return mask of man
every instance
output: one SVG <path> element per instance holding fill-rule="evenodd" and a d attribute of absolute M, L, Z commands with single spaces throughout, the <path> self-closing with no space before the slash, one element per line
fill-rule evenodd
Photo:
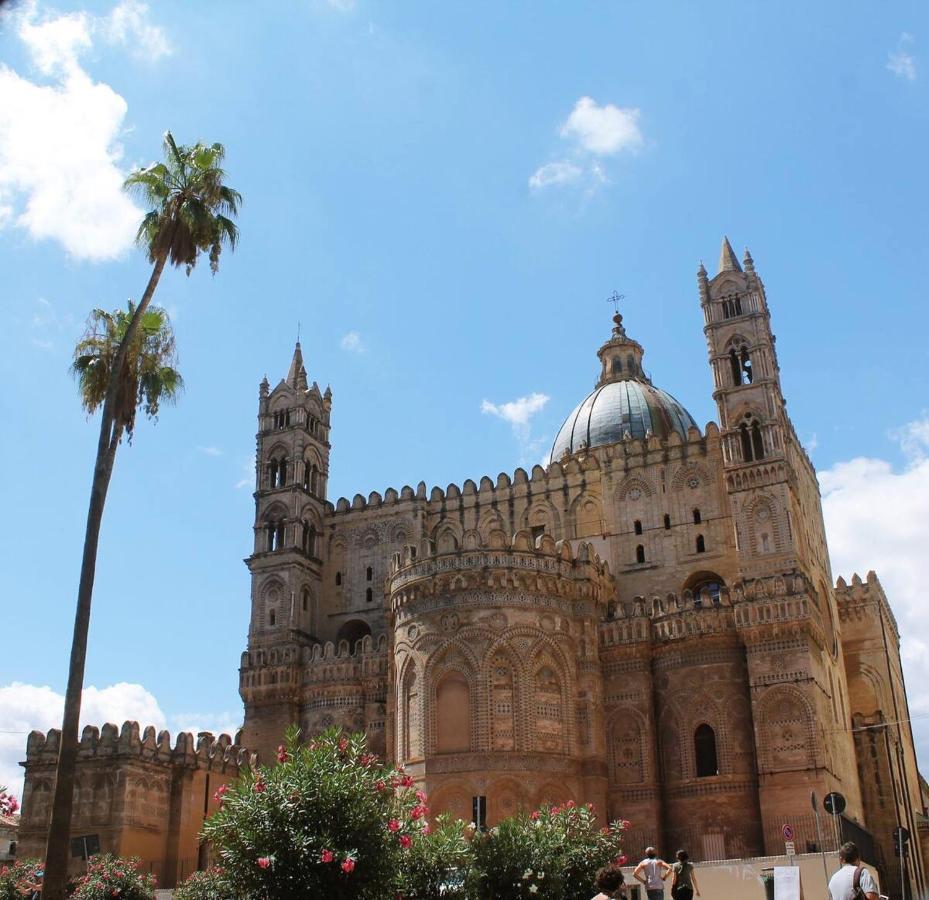
<path fill-rule="evenodd" d="M 663 883 L 671 871 L 670 865 L 657 857 L 657 852 L 654 847 L 649 847 L 645 850 L 646 856 L 636 867 L 633 873 L 634 878 L 644 885 L 648 900 L 664 900 L 664 887 Z"/>
<path fill-rule="evenodd" d="M 860 862 L 860 856 L 857 846 L 851 842 L 846 842 L 840 849 L 841 868 L 831 877 L 829 884 L 829 893 L 831 900 L 857 900 L 862 896 L 870 900 L 879 900 L 878 890 L 870 873 Z M 856 887 L 860 887 L 861 893 L 856 893 Z"/>

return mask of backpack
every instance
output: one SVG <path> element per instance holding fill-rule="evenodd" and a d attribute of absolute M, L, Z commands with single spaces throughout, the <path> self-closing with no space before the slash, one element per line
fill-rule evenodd
<path fill-rule="evenodd" d="M 861 876 L 864 869 L 863 865 L 859 864 L 855 870 L 853 878 L 853 885 L 852 896 L 853 900 L 867 900 L 867 896 L 863 889 L 860 887 Z"/>

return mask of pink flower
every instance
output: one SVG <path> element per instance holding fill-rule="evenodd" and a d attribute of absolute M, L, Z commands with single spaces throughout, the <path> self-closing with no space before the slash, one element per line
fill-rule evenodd
<path fill-rule="evenodd" d="M 416 820 L 420 818 L 428 812 L 428 808 L 423 805 L 419 805 L 414 807 L 411 811 L 411 819 Z"/>
<path fill-rule="evenodd" d="M 349 875 L 354 869 L 355 867 L 355 861 L 352 857 L 348 857 L 342 862 L 341 867 L 342 871 Z"/>
<path fill-rule="evenodd" d="M 260 868 L 264 869 L 268 869 L 271 864 L 271 857 L 261 857 L 257 859 L 257 864 Z"/>
<path fill-rule="evenodd" d="M 396 819 L 390 819 L 388 823 L 388 829 L 392 832 L 396 832 L 400 830 L 400 822 Z"/>
<path fill-rule="evenodd" d="M 427 821 L 423 826 L 422 831 L 422 835 L 427 835 L 431 833 L 431 827 Z"/>
<path fill-rule="evenodd" d="M 628 820 L 622 820 L 621 822 L 621 826 L 624 830 L 628 830 L 631 827 L 632 823 Z"/>
<path fill-rule="evenodd" d="M 400 785 L 404 787 L 412 787 L 414 783 L 412 776 L 407 775 L 403 775 L 400 781 Z"/>
<path fill-rule="evenodd" d="M 338 748 L 341 753 L 345 753 L 349 746 L 349 742 L 347 737 L 342 737 L 339 741 Z"/>
<path fill-rule="evenodd" d="M 409 835 L 404 834 L 399 836 L 399 840 L 400 846 L 404 849 L 408 849 L 412 846 L 412 841 Z"/>
<path fill-rule="evenodd" d="M 374 786 L 377 791 L 383 791 L 386 787 L 386 783 L 382 780 L 377 780 Z"/>
<path fill-rule="evenodd" d="M 421 790 L 417 790 L 415 794 L 417 800 L 421 803 L 425 803 L 427 799 L 427 796 L 425 792 Z"/>
<path fill-rule="evenodd" d="M 565 804 L 565 808 L 570 809 L 572 809 L 576 807 L 576 805 L 575 801 L 571 800 L 570 800 Z"/>
<path fill-rule="evenodd" d="M 593 803 L 588 802 L 586 805 L 586 809 L 590 812 L 594 812 L 595 807 Z"/>
<path fill-rule="evenodd" d="M 323 863 L 329 863 L 333 862 L 334 858 L 334 854 L 331 850 L 327 849 L 323 849 L 320 854 L 320 861 Z"/>
<path fill-rule="evenodd" d="M 284 745 L 279 745 L 277 752 L 277 758 L 279 763 L 285 763 L 288 759 L 288 753 Z"/>
<path fill-rule="evenodd" d="M 537 821 L 540 817 L 540 814 L 538 810 L 534 810 L 530 815 L 530 819 L 533 821 Z"/>
<path fill-rule="evenodd" d="M 227 784 L 222 784 L 215 793 L 213 798 L 215 802 L 222 804 L 225 796 L 229 789 Z"/>
<path fill-rule="evenodd" d="M 257 793 L 262 793 L 266 791 L 266 786 L 262 779 L 259 777 L 256 781 L 254 785 L 254 791 Z"/>

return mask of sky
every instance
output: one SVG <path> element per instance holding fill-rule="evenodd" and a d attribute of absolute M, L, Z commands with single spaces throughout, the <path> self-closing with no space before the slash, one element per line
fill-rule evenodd
<path fill-rule="evenodd" d="M 72 349 L 92 308 L 115 308 L 143 291 L 149 266 L 132 241 L 142 211 L 119 188 L 128 170 L 158 158 L 163 134 L 225 144 L 228 182 L 243 193 L 240 246 L 212 277 L 207 266 L 165 273 L 155 298 L 173 317 L 186 391 L 120 450 L 103 524 L 87 666 L 84 721 L 137 720 L 169 729 L 234 730 L 242 718 L 236 675 L 248 623 L 254 438 L 259 381 L 285 375 L 299 328 L 310 379 L 333 390 L 330 499 L 420 482 L 442 486 L 541 462 L 565 415 L 590 391 L 599 371 L 595 350 L 609 333 L 609 294 L 620 292 L 628 331 L 646 347 L 645 368 L 702 423 L 716 418 L 696 284 L 700 260 L 714 273 L 722 235 L 751 250 L 767 290 L 790 415 L 820 474 L 834 575 L 877 570 L 898 616 L 919 753 L 929 766 L 929 630 L 922 590 L 929 504 L 929 418 L 926 328 L 929 7 L 917 2 L 875 3 L 407 2 L 336 0 L 48 3 L 36 0 L 0 12 L 0 314 L 8 340 L 0 361 L 1 612 L 7 635 L 0 661 L 0 781 L 19 791 L 26 731 L 59 725 L 97 424 L 84 415 L 68 368 Z"/>

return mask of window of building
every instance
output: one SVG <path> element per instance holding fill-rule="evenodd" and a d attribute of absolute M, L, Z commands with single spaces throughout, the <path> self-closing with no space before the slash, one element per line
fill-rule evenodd
<path fill-rule="evenodd" d="M 366 588 L 366 602 L 370 604 L 373 600 L 373 592 L 372 588 Z"/>
<path fill-rule="evenodd" d="M 335 573 L 335 582 L 336 586 L 342 586 L 342 574 L 340 570 Z"/>
<path fill-rule="evenodd" d="M 276 614 L 274 610 L 269 611 L 269 626 L 274 627 L 276 623 Z"/>
<path fill-rule="evenodd" d="M 719 775 L 716 738 L 713 728 L 704 723 L 697 728 L 694 737 L 696 772 L 696 777 L 710 777 Z"/>
<path fill-rule="evenodd" d="M 309 598 L 309 591 L 305 588 L 302 593 L 302 609 L 304 612 L 308 612 Z"/>
<path fill-rule="evenodd" d="M 366 580 L 370 582 L 373 578 L 373 570 L 371 566 L 368 566 L 366 570 Z"/>
<path fill-rule="evenodd" d="M 634 533 L 637 535 L 641 535 L 643 532 L 642 522 L 639 520 L 635 520 L 634 525 Z"/>
<path fill-rule="evenodd" d="M 538 540 L 544 533 L 545 529 L 545 525 L 537 525 L 530 528 L 532 543 L 535 544 Z"/>
<path fill-rule="evenodd" d="M 638 545 L 636 549 L 636 563 L 645 563 L 645 550 L 643 545 Z"/>
<path fill-rule="evenodd" d="M 760 423 L 749 414 L 739 427 L 740 439 L 743 461 L 757 461 L 765 458 L 764 443 Z"/>
<path fill-rule="evenodd" d="M 701 534 L 696 537 L 696 553 L 705 553 L 705 541 L 704 536 Z"/>
<path fill-rule="evenodd" d="M 620 374 L 622 370 L 622 363 L 621 358 L 617 357 L 612 360 L 612 374 Z"/>
<path fill-rule="evenodd" d="M 701 524 L 702 520 L 701 513 L 699 508 L 694 508 L 692 512 L 694 524 Z"/>
<path fill-rule="evenodd" d="M 754 459 L 759 460 L 764 459 L 765 455 L 763 439 L 759 423 L 755 421 L 752 426 L 752 444 L 754 455 Z"/>
<path fill-rule="evenodd" d="M 664 514 L 664 528 L 668 531 L 671 527 L 671 518 L 669 514 Z"/>

